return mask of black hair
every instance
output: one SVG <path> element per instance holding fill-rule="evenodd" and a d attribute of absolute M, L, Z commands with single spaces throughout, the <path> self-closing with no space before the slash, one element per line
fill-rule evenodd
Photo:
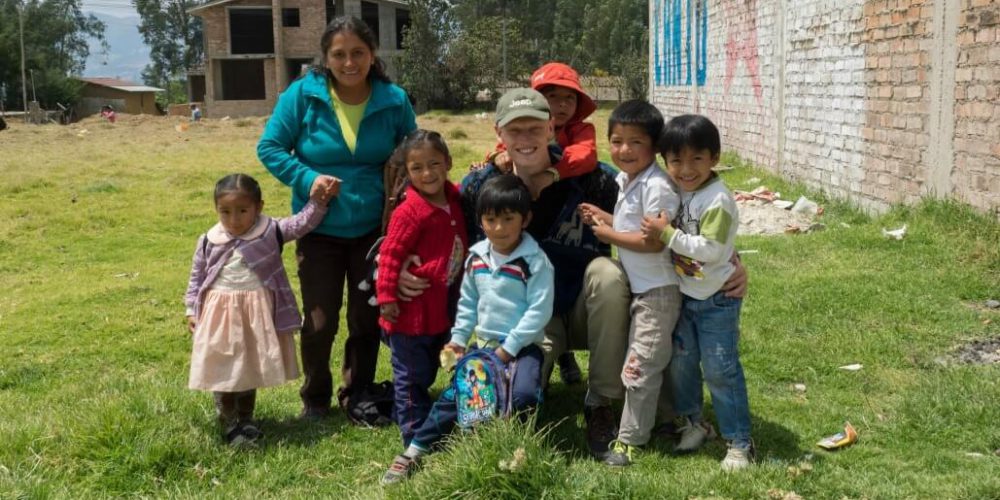
<path fill-rule="evenodd" d="M 719 130 L 712 121 L 705 116 L 689 114 L 675 117 L 667 122 L 664 127 L 657 146 L 662 156 L 669 153 L 678 154 L 686 147 L 696 150 L 709 150 L 713 156 L 719 155 L 721 151 L 721 142 Z"/>
<path fill-rule="evenodd" d="M 405 165 L 407 156 L 410 151 L 415 148 L 429 146 L 444 155 L 450 166 L 452 159 L 448 147 L 441 135 L 437 132 L 424 129 L 416 129 L 407 135 L 394 151 L 391 157 L 392 164 L 405 176 L 406 170 Z"/>
<path fill-rule="evenodd" d="M 515 175 L 508 174 L 495 177 L 487 181 L 480 190 L 476 203 L 476 216 L 478 220 L 488 214 L 501 214 L 508 211 L 518 213 L 526 218 L 531 211 L 531 196 L 528 188 L 522 180 Z"/>
<path fill-rule="evenodd" d="M 653 144 L 657 142 L 663 129 L 664 121 L 661 112 L 653 105 L 643 100 L 636 99 L 623 102 L 614 108 L 608 120 L 608 137 L 610 138 L 613 130 L 616 125 L 636 126 L 644 129 Z"/>
<path fill-rule="evenodd" d="M 331 71 L 325 66 L 326 56 L 335 35 L 345 31 L 353 34 L 362 40 L 372 53 L 373 62 L 367 76 L 369 83 L 377 79 L 387 83 L 392 82 L 387 74 L 384 61 L 376 55 L 378 47 L 378 41 L 376 36 L 369 26 L 362 20 L 352 16 L 345 15 L 334 18 L 326 27 L 321 37 L 320 44 L 321 52 L 317 63 L 312 67 L 312 71 L 325 76 L 330 82 L 335 83 L 336 79 Z"/>
<path fill-rule="evenodd" d="M 214 192 L 214 197 L 216 204 L 220 197 L 227 193 L 236 192 L 250 197 L 255 203 L 262 203 L 262 195 L 259 183 L 252 177 L 248 175 L 240 173 L 234 173 L 226 176 L 219 180 L 216 184 Z"/>

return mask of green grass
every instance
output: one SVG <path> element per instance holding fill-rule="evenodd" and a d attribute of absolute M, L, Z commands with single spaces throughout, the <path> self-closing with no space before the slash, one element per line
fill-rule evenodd
<path fill-rule="evenodd" d="M 112 127 L 91 121 L 70 127 L 13 125 L 0 139 L 0 340 L 0 498 L 151 496 L 183 497 L 604 498 L 768 497 L 771 490 L 793 491 L 807 498 L 1000 498 L 1000 458 L 992 454 L 1000 445 L 1000 367 L 941 363 L 962 342 L 1000 336 L 1000 313 L 978 307 L 987 298 L 1000 298 L 1000 225 L 954 202 L 930 201 L 875 216 L 770 176 L 727 155 L 726 181 L 738 188 L 753 176 L 791 200 L 803 193 L 825 206 L 825 231 L 796 236 L 741 237 L 738 248 L 757 250 L 742 257 L 752 279 L 742 318 L 742 352 L 761 463 L 745 474 L 725 475 L 717 469 L 724 445 L 715 441 L 694 456 L 671 457 L 669 442 L 655 440 L 628 470 L 611 470 L 588 459 L 583 434 L 581 387 L 553 386 L 534 426 L 502 421 L 474 435 L 457 435 L 407 484 L 384 490 L 378 480 L 400 447 L 397 429 L 366 430 L 350 426 L 339 413 L 322 423 L 298 422 L 297 383 L 260 392 L 258 416 L 268 437 L 257 451 L 232 451 L 218 444 L 210 396 L 185 389 L 190 346 L 181 302 L 196 236 L 212 225 L 211 192 L 214 180 L 231 171 L 245 171 L 262 181 L 269 214 L 288 214 L 288 190 L 272 179 L 254 158 L 261 121 L 205 121 L 179 133 L 173 127 L 184 120 L 124 118 Z M 456 180 L 496 142 L 491 123 L 467 115 L 435 114 L 419 118 L 422 126 L 444 131 L 462 129 L 469 137 L 449 136 Z M 841 427 L 849 419 L 862 436 L 856 446 L 834 453 L 821 452 L 813 443 Z M 910 231 L 902 241 L 884 240 L 879 230 L 907 223 Z M 391 376 L 384 349 L 378 379 Z M 522 453 L 524 462 L 513 470 L 500 466 Z M 859 373 L 836 369 L 849 362 L 865 364 Z M 600 130 L 608 112 L 602 109 L 594 120 Z M 294 270 L 294 252 L 284 252 L 288 269 Z M 788 468 L 809 460 L 812 470 Z M 795 383 L 807 384 L 805 394 L 792 390 Z"/>

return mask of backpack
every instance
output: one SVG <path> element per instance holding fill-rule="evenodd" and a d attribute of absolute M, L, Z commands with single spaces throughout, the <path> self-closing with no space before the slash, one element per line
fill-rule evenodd
<path fill-rule="evenodd" d="M 478 424 L 492 420 L 509 416 L 512 412 L 511 390 L 509 381 L 515 369 L 513 361 L 508 368 L 491 349 L 475 349 L 466 353 L 456 364 L 452 382 L 457 410 L 457 422 L 460 428 L 469 429 Z"/>
<path fill-rule="evenodd" d="M 346 399 L 340 398 L 340 405 L 345 408 L 349 420 L 356 425 L 368 427 L 380 427 L 394 424 L 392 417 L 394 402 L 394 390 L 391 382 L 387 381 L 372 383 L 359 394 Z"/>

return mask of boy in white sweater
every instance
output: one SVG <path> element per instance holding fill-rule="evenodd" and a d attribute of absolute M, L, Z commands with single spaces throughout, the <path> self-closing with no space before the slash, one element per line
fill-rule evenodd
<path fill-rule="evenodd" d="M 729 258 L 733 252 L 739 218 L 735 200 L 721 179 L 712 169 L 719 162 L 721 145 L 718 129 L 708 118 L 698 115 L 682 115 L 672 119 L 665 126 L 658 145 L 669 175 L 680 189 L 681 205 L 670 226 L 664 215 L 644 218 L 642 229 L 647 240 L 660 240 L 670 248 L 684 300 L 674 336 L 673 354 L 669 367 L 676 412 L 687 419 L 678 447 L 678 451 L 693 451 L 715 432 L 702 419 L 702 380 L 708 386 L 722 436 L 729 442 L 728 453 L 720 465 L 726 471 L 747 468 L 755 454 L 750 432 L 750 414 L 744 373 L 738 355 L 739 322 L 742 299 L 728 298 L 719 290 L 735 269 Z"/>

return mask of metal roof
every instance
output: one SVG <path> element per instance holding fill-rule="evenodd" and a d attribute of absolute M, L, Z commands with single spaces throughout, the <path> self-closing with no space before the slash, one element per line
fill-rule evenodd
<path fill-rule="evenodd" d="M 113 78 L 99 77 L 75 77 L 81 81 L 100 86 L 107 87 L 127 92 L 163 92 L 165 89 L 138 84 L 130 81 Z"/>

